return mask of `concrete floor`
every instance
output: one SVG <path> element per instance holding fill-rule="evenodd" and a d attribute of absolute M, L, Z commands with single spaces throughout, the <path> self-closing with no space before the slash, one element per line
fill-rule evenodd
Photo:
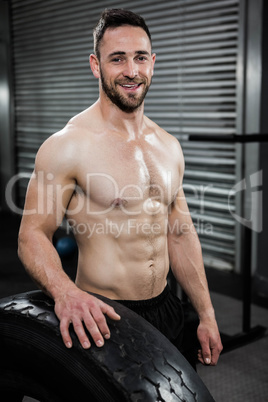
<path fill-rule="evenodd" d="M 210 391 L 216 402 L 268 402 L 268 332 L 266 328 L 264 337 L 244 345 L 222 354 L 216 367 L 205 367 L 199 364 L 197 370 L 199 375 Z M 233 335 L 242 333 L 242 303 L 236 299 L 211 292 L 211 295 L 216 313 L 219 327 L 221 334 Z M 253 304 L 251 310 L 251 315 L 252 329 L 258 325 L 268 328 L 268 310 Z"/>

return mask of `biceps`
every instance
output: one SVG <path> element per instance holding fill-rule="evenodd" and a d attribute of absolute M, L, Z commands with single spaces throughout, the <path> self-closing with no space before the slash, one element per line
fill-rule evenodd
<path fill-rule="evenodd" d="M 192 225 L 192 221 L 191 216 L 185 197 L 183 193 L 180 193 L 177 197 L 172 207 L 171 211 L 169 215 L 169 226 L 174 227 L 181 229 L 185 226 L 190 226 Z M 179 230 L 178 235 L 180 231 L 181 230 Z"/>
<path fill-rule="evenodd" d="M 43 229 L 56 229 L 61 223 L 66 210 L 66 208 L 71 198 L 74 191 L 75 185 L 73 182 L 63 181 L 56 180 L 53 175 L 45 177 L 44 173 L 35 175 L 30 180 L 26 195 L 23 217 L 24 220 L 30 221 L 39 227 L 43 227 Z"/>

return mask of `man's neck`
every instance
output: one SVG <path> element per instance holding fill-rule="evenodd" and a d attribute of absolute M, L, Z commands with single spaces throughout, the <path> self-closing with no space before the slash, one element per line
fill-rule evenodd
<path fill-rule="evenodd" d="M 144 127 L 144 103 L 138 109 L 133 112 L 129 113 L 123 111 L 115 105 L 100 98 L 97 103 L 99 104 L 100 110 L 103 117 L 103 120 L 107 122 L 108 126 L 117 131 L 127 136 L 128 140 L 136 140 L 142 135 Z"/>

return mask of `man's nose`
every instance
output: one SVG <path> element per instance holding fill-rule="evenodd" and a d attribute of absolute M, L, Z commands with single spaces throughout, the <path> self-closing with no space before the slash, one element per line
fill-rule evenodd
<path fill-rule="evenodd" d="M 125 67 L 123 73 L 124 76 L 132 79 L 136 77 L 138 75 L 138 71 L 136 63 L 132 60 L 128 60 L 124 67 Z"/>

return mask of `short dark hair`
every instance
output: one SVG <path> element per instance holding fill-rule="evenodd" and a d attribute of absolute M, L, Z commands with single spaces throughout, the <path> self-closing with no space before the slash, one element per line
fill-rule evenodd
<path fill-rule="evenodd" d="M 96 56 L 100 61 L 100 43 L 106 30 L 109 28 L 114 28 L 125 25 L 136 26 L 142 28 L 146 33 L 151 43 L 152 43 L 151 36 L 147 25 L 146 24 L 144 19 L 139 15 L 131 11 L 123 9 L 105 9 L 102 13 L 100 19 L 97 24 L 93 31 L 94 41 L 94 51 Z"/>

